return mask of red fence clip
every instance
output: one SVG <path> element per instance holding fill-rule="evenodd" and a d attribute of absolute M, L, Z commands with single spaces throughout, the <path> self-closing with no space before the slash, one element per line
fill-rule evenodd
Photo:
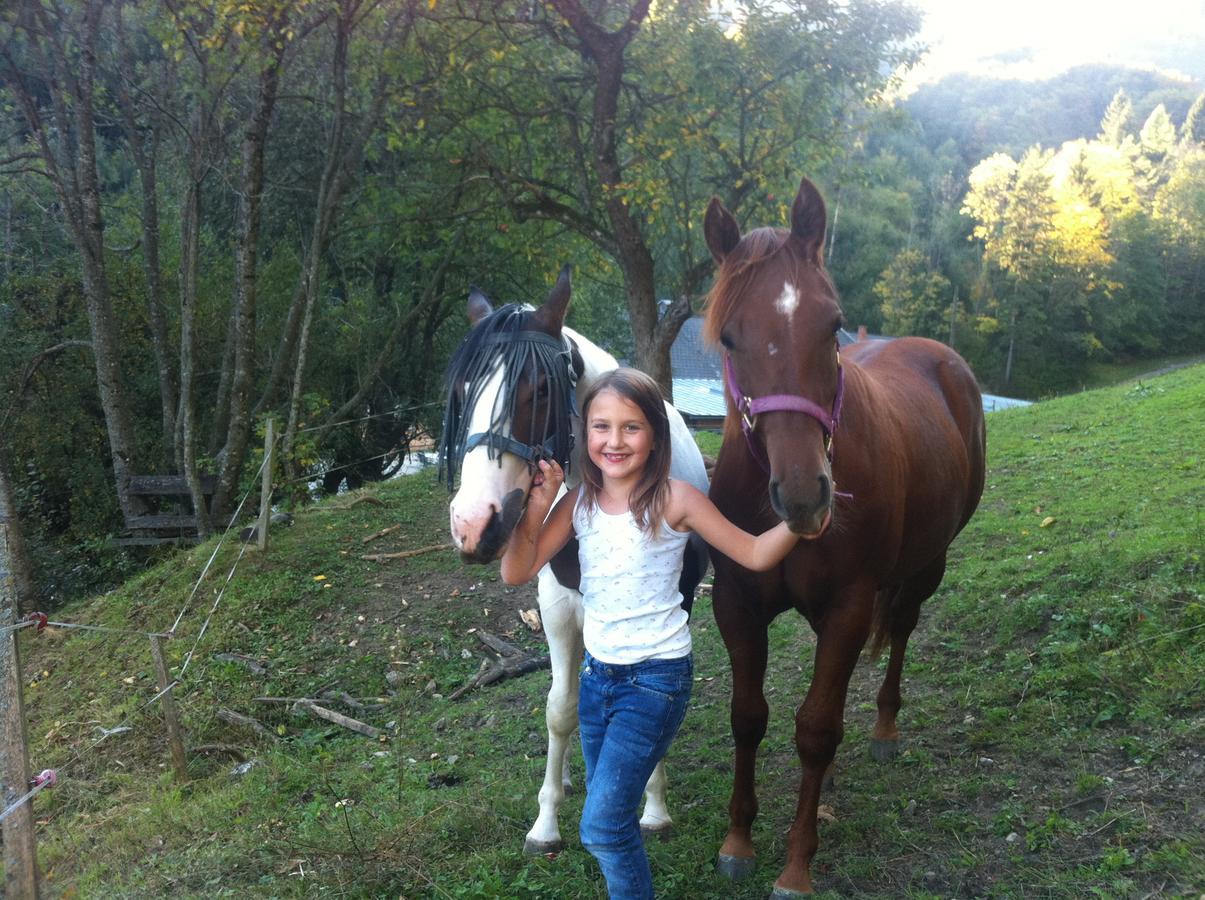
<path fill-rule="evenodd" d="M 36 625 L 36 631 L 40 632 L 46 628 L 48 623 L 48 618 L 47 614 L 40 612 L 32 612 L 27 616 L 27 621 Z"/>
<path fill-rule="evenodd" d="M 57 782 L 57 772 L 53 769 L 46 769 L 29 781 L 32 788 L 40 788 L 44 787 L 53 788 Z"/>

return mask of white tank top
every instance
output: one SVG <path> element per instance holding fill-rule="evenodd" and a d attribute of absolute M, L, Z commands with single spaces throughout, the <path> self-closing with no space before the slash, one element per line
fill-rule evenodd
<path fill-rule="evenodd" d="M 652 659 L 680 658 L 692 652 L 687 613 L 681 607 L 682 597 L 678 589 L 688 533 L 676 531 L 663 521 L 658 540 L 653 540 L 636 525 L 630 510 L 613 516 L 596 507 L 591 514 L 580 495 L 574 507 L 573 523 L 579 546 L 581 589 L 584 600 L 584 642 L 591 655 L 605 663 L 628 665 Z"/>

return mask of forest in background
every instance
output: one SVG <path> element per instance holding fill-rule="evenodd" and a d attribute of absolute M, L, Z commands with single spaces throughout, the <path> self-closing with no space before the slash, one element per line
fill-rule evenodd
<path fill-rule="evenodd" d="M 745 226 L 782 223 L 802 173 L 821 184 L 830 205 L 828 257 L 849 322 L 885 334 L 922 334 L 948 341 L 967 357 L 987 390 L 1034 398 L 1077 388 L 1088 365 L 1205 349 L 1205 108 L 1200 86 L 1145 72 L 1082 67 L 1043 84 L 952 78 L 895 101 L 901 73 L 918 58 L 918 12 L 900 2 L 803 3 L 577 0 L 482 2 L 438 0 L 155 0 L 20 0 L 0 13 L 0 507 L 14 510 L 31 551 L 32 571 L 18 574 L 28 604 L 106 585 L 142 560 L 106 544 L 140 504 L 126 489 L 130 474 L 185 473 L 197 506 L 220 522 L 252 483 L 267 418 L 284 433 L 280 501 L 302 497 L 307 482 L 326 473 L 328 486 L 389 476 L 414 434 L 439 431 L 442 365 L 466 328 L 462 307 L 471 283 L 502 301 L 539 301 L 562 263 L 575 266 L 571 324 L 669 384 L 669 348 L 683 321 L 699 308 L 713 270 L 699 227 L 707 199 L 718 194 Z M 219 479 L 208 509 L 199 484 L 202 473 Z"/>

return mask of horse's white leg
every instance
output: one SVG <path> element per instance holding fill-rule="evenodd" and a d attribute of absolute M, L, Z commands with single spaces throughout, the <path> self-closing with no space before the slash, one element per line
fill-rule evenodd
<path fill-rule="evenodd" d="M 549 644 L 552 678 L 546 709 L 546 718 L 549 740 L 544 781 L 539 792 L 539 814 L 525 840 L 524 851 L 530 854 L 558 852 L 563 848 L 557 818 L 559 809 L 569 785 L 567 758 L 571 748 L 571 739 L 578 722 L 579 669 L 583 654 L 580 594 L 559 585 L 547 565 L 540 573 L 538 590 L 542 622 Z"/>
<path fill-rule="evenodd" d="M 663 840 L 668 839 L 673 824 L 666 803 L 666 795 L 667 781 L 663 759 L 656 766 L 647 783 L 645 790 L 645 806 L 640 822 L 641 831 L 647 835 L 660 836 Z"/>

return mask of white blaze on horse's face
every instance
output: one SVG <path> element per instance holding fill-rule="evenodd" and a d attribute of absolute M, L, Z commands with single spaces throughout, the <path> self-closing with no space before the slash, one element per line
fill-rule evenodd
<path fill-rule="evenodd" d="M 786 319 L 788 328 L 792 327 L 795 313 L 800 303 L 800 296 L 796 287 L 790 281 L 785 281 L 781 293 L 775 302 L 775 307 Z"/>
<path fill-rule="evenodd" d="M 458 490 L 450 505 L 450 523 L 453 542 L 462 554 L 477 554 L 482 539 L 495 516 L 501 515 L 505 499 L 518 489 L 525 495 L 531 486 L 532 473 L 526 462 L 513 454 L 496 452 L 494 458 L 490 460 L 486 445 L 480 445 L 465 454 L 462 463 Z M 503 368 L 499 364 L 481 392 L 478 402 L 469 414 L 469 425 L 466 433 L 470 435 L 489 431 L 493 411 L 503 384 Z M 509 433 L 510 422 L 503 422 L 500 433 Z"/>

